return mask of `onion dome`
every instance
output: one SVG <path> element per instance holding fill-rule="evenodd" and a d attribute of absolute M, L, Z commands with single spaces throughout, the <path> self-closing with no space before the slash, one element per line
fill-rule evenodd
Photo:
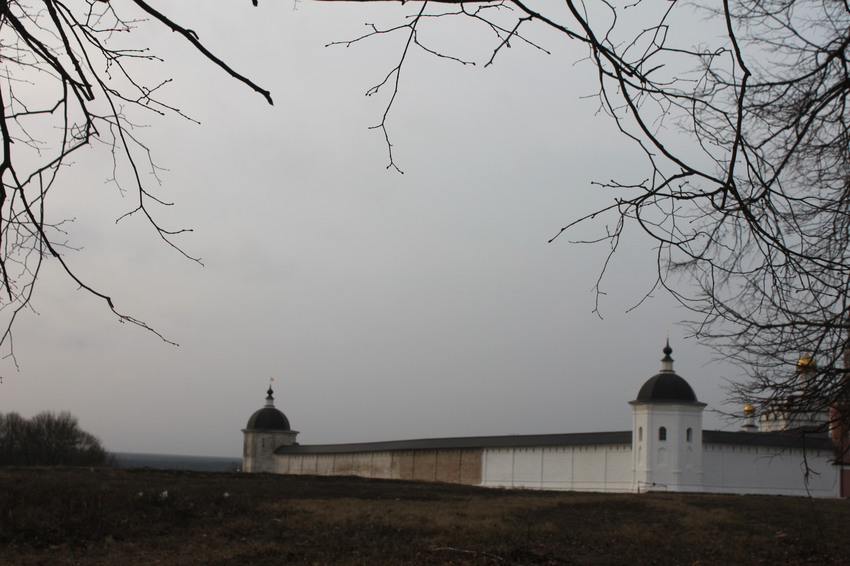
<path fill-rule="evenodd" d="M 813 370 L 816 368 L 815 359 L 810 353 L 806 352 L 801 356 L 797 362 L 796 367 L 798 373 L 809 370 Z"/>
<path fill-rule="evenodd" d="M 247 424 L 246 430 L 264 430 L 287 431 L 291 430 L 289 422 L 284 413 L 274 407 L 274 399 L 271 384 L 267 392 L 266 403 L 264 407 L 252 414 Z"/>
<path fill-rule="evenodd" d="M 665 402 L 694 403 L 698 402 L 695 394 L 688 382 L 675 373 L 673 369 L 672 349 L 668 341 L 663 350 L 665 355 L 662 359 L 662 367 L 660 372 L 646 381 L 639 391 L 636 401 L 641 402 Z"/>
<path fill-rule="evenodd" d="M 742 426 L 740 430 L 743 432 L 758 432 L 758 428 L 755 423 L 756 417 L 756 407 L 752 404 L 748 403 L 743 410 L 744 418 Z"/>

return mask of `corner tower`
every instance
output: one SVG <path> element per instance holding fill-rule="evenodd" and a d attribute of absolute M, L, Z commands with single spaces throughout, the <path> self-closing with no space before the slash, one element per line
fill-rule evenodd
<path fill-rule="evenodd" d="M 273 391 L 270 384 L 267 394 L 265 406 L 252 414 L 243 432 L 243 472 L 274 472 L 274 452 L 278 447 L 296 444 L 295 439 L 299 432 L 291 430 L 289 422 L 284 413 L 274 407 Z"/>
<path fill-rule="evenodd" d="M 699 491 L 702 487 L 702 413 L 706 404 L 698 401 L 692 387 L 673 370 L 672 349 L 668 341 L 664 348 L 661 371 L 645 382 L 639 391 L 636 399 L 630 402 L 633 412 L 633 462 L 635 490 Z"/>

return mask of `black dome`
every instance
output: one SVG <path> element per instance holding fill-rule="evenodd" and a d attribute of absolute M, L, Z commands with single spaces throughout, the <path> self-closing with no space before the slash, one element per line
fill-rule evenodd
<path fill-rule="evenodd" d="M 284 413 L 277 409 L 272 407 L 265 407 L 252 414 L 245 429 L 254 430 L 290 430 L 290 425 L 288 420 Z"/>
<path fill-rule="evenodd" d="M 660 372 L 646 381 L 639 391 L 636 402 L 664 402 L 697 403 L 696 395 L 688 382 L 673 371 L 673 359 L 671 355 L 672 351 L 668 341 L 663 350 L 662 367 Z"/>
<path fill-rule="evenodd" d="M 273 389 L 269 386 L 266 399 L 266 405 L 251 416 L 246 426 L 246 430 L 263 430 L 286 431 L 291 430 L 289 422 L 284 413 L 274 407 Z"/>
<path fill-rule="evenodd" d="M 640 390 L 637 397 L 637 401 L 649 402 L 656 401 L 679 402 L 695 403 L 697 400 L 695 393 L 687 381 L 675 373 L 670 371 L 662 371 L 646 381 Z"/>

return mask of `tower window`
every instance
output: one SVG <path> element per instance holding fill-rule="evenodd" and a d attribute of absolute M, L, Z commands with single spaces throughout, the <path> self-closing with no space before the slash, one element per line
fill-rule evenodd
<path fill-rule="evenodd" d="M 638 440 L 642 442 L 643 440 L 643 431 L 642 427 L 639 427 L 638 434 Z"/>
<path fill-rule="evenodd" d="M 666 427 L 660 427 L 659 430 L 658 435 L 658 439 L 661 441 L 666 441 L 667 439 L 667 431 Z"/>
<path fill-rule="evenodd" d="M 692 428 L 688 428 L 686 431 L 686 441 L 690 443 L 691 441 L 692 443 L 693 436 L 693 432 Z"/>

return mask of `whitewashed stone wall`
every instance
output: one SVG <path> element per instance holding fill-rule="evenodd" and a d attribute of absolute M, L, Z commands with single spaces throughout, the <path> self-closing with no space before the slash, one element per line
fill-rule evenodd
<path fill-rule="evenodd" d="M 436 450 L 408 450 L 291 454 L 276 454 L 273 472 L 282 474 L 336 476 L 354 476 L 374 478 L 430 481 L 479 485 L 481 481 L 481 469 L 482 453 L 481 449 L 438 449 Z"/>
<path fill-rule="evenodd" d="M 755 494 L 769 494 L 822 497 L 839 497 L 838 471 L 833 463 L 834 455 L 831 450 L 809 450 L 805 455 L 801 449 L 785 449 L 772 447 L 725 444 L 704 444 L 702 491 L 716 493 Z M 812 471 L 808 475 L 808 487 L 805 471 L 806 464 Z"/>
<path fill-rule="evenodd" d="M 628 444 L 588 445 L 543 447 L 491 448 L 484 451 L 481 486 L 491 487 L 583 491 L 603 491 L 626 492 L 633 490 L 632 447 Z"/>
<path fill-rule="evenodd" d="M 701 446 L 701 483 L 695 486 L 691 478 L 683 485 L 657 483 L 650 486 L 641 483 L 635 470 L 632 444 L 617 444 L 469 449 L 374 451 L 339 453 L 278 454 L 264 461 L 267 465 L 253 470 L 295 475 L 352 475 L 364 477 L 446 482 L 491 487 L 573 491 L 638 492 L 650 490 L 697 491 L 713 493 L 766 494 L 824 497 L 839 497 L 838 471 L 832 461 L 834 456 L 831 450 L 808 450 L 805 456 L 802 450 L 764 446 L 706 443 Z M 811 469 L 807 486 L 804 470 L 806 463 Z"/>

